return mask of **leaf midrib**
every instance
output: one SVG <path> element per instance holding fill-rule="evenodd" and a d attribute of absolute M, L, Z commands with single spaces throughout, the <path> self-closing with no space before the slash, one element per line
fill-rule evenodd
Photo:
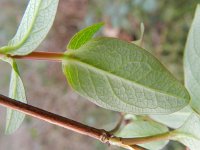
<path fill-rule="evenodd" d="M 97 71 L 105 73 L 116 78 L 119 78 L 125 81 L 130 83 L 130 82 L 139 86 L 150 90 L 151 91 L 153 90 L 159 93 L 164 94 L 169 96 L 174 97 L 177 99 L 182 99 L 190 101 L 188 99 L 176 96 L 170 93 L 164 92 L 160 90 L 151 88 L 147 86 L 143 86 L 140 84 L 134 81 L 132 81 L 128 79 L 122 77 L 114 74 L 110 72 L 108 72 L 100 68 L 97 68 L 97 67 L 87 63 L 74 58 L 68 57 L 66 61 L 67 62 L 73 61 L 83 66 L 84 66 L 94 69 L 92 70 L 97 70 Z"/>

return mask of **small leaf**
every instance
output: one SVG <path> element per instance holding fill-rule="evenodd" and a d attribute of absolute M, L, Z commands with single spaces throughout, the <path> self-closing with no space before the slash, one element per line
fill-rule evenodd
<path fill-rule="evenodd" d="M 193 113 L 185 123 L 183 126 L 178 129 L 174 131 L 173 131 L 175 135 L 175 137 L 171 140 L 176 140 L 182 143 L 187 146 L 190 150 L 199 150 L 200 142 L 200 119 L 199 115 L 198 115 L 194 113 Z"/>
<path fill-rule="evenodd" d="M 78 49 L 79 48 L 91 39 L 94 35 L 104 24 L 105 23 L 99 23 L 92 25 L 82 30 L 75 34 L 69 42 L 67 48 L 67 49 L 74 50 Z"/>
<path fill-rule="evenodd" d="M 135 41 L 131 42 L 139 46 L 142 46 L 143 43 L 144 33 L 145 28 L 143 23 L 141 23 L 140 28 L 141 34 L 139 39 Z"/>
<path fill-rule="evenodd" d="M 36 49 L 46 36 L 50 29 L 53 23 L 57 9 L 57 7 L 59 0 L 30 0 L 26 10 L 16 34 L 13 39 L 9 42 L 7 46 L 5 46 L 0 49 L 0 53 L 3 53 L 13 55 L 25 55 L 31 52 Z"/>
<path fill-rule="evenodd" d="M 134 122 L 127 125 L 123 128 L 121 130 L 117 135 L 117 136 L 125 138 L 132 138 L 141 137 L 152 136 L 157 134 L 161 134 L 167 132 L 168 132 L 168 128 L 165 126 L 160 124 L 153 121 L 134 121 Z M 150 150 L 159 150 L 163 148 L 168 142 L 169 141 L 160 141 L 158 142 L 152 142 L 145 144 L 140 144 L 139 146 L 143 147 Z"/>
<path fill-rule="evenodd" d="M 200 71 L 199 67 L 200 65 L 200 23 L 200 5 L 198 5 L 196 11 L 194 19 L 188 36 L 186 45 L 185 49 L 184 62 L 185 83 L 186 86 L 191 96 L 191 107 L 192 107 L 197 111 L 200 113 Z"/>
<path fill-rule="evenodd" d="M 20 101 L 24 103 L 27 103 L 25 94 L 25 90 L 21 79 L 20 77 L 18 68 L 16 63 L 15 60 L 9 58 L 3 57 L 5 58 L 0 57 L 2 60 L 7 62 L 11 64 L 12 68 L 10 84 L 9 91 L 9 97 L 16 100 Z M 7 134 L 11 134 L 17 130 L 19 128 L 23 121 L 25 117 L 25 114 L 22 113 L 8 108 L 7 110 L 6 129 L 5 133 Z"/>
<path fill-rule="evenodd" d="M 63 71 L 73 89 L 90 100 L 98 105 L 107 109 L 135 114 L 168 114 L 180 110 L 188 104 L 190 99 L 189 94 L 182 84 L 173 77 L 163 66 L 159 61 L 148 52 L 141 48 L 131 43 L 112 38 L 98 38 L 91 40 L 75 51 L 71 50 L 66 52 L 66 60 L 63 60 Z"/>
<path fill-rule="evenodd" d="M 187 120 L 190 115 L 191 115 L 192 111 L 190 107 L 187 107 L 177 112 L 171 114 L 165 115 L 150 115 L 151 118 L 156 121 L 168 126 L 168 127 L 173 128 L 178 128 L 183 125 L 183 123 Z"/>

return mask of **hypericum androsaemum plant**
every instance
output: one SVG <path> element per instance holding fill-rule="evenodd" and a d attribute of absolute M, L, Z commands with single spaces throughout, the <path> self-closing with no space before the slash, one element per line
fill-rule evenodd
<path fill-rule="evenodd" d="M 91 137 L 99 140 L 103 142 L 129 149 L 144 149 L 157 150 L 162 148 L 171 140 L 178 141 L 193 150 L 198 150 L 200 145 L 200 72 L 199 68 L 200 64 L 200 5 L 198 5 L 194 19 L 188 37 L 185 50 L 184 62 L 185 78 L 185 86 L 180 83 L 154 56 L 141 47 L 143 32 L 140 40 L 131 43 L 117 39 L 105 37 L 93 38 L 93 36 L 103 25 L 103 23 L 98 23 L 84 29 L 79 32 L 70 40 L 65 53 L 33 52 L 46 36 L 54 20 L 59 0 L 30 0 L 17 32 L 13 39 L 5 46 L 0 48 L 0 59 L 11 64 L 12 69 L 9 93 L 9 98 L 0 94 L 0 104 L 8 108 L 7 112 L 6 133 L 11 134 L 19 128 L 26 114 Z M 99 106 L 104 108 L 123 113 L 118 125 L 111 131 L 107 131 L 88 126 L 27 104 L 24 88 L 15 59 L 47 60 L 62 61 L 62 68 L 68 82 L 75 91 Z M 128 118 L 129 123 L 123 123 Z M 143 24 L 141 30 L 144 31 Z"/>

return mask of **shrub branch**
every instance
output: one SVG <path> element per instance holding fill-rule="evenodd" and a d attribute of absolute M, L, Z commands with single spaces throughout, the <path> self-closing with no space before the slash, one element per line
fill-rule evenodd
<path fill-rule="evenodd" d="M 166 133 L 153 136 L 144 137 L 136 138 L 125 138 L 117 137 L 113 135 L 109 132 L 102 129 L 99 129 L 85 125 L 79 122 L 66 118 L 50 112 L 44 110 L 15 100 L 0 94 L 0 105 L 16 110 L 25 114 L 42 120 L 58 126 L 63 127 L 72 131 L 91 137 L 100 141 L 104 143 L 108 143 L 109 144 L 118 146 L 129 149 L 135 149 L 139 150 L 144 149 L 139 146 L 136 146 L 136 144 L 143 144 L 149 142 L 161 140 L 165 140 L 169 139 L 172 135 L 170 131 Z"/>

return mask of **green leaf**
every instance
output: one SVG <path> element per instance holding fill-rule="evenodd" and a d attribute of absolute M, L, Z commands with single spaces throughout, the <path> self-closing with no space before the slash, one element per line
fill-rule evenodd
<path fill-rule="evenodd" d="M 177 112 L 171 114 L 165 115 L 150 115 L 151 118 L 156 121 L 168 126 L 168 127 L 173 128 L 178 128 L 183 125 L 183 123 L 187 120 L 190 115 L 191 115 L 192 111 L 190 107 L 187 107 Z"/>
<path fill-rule="evenodd" d="M 200 142 L 200 119 L 199 115 L 195 114 L 194 112 L 185 123 L 183 126 L 178 129 L 174 131 L 173 131 L 175 135 L 175 137 L 171 140 L 176 140 L 182 143 L 188 147 L 189 147 L 190 150 L 199 150 Z"/>
<path fill-rule="evenodd" d="M 185 82 L 185 84 L 191 96 L 191 105 L 194 109 L 200 113 L 200 71 L 199 67 L 200 65 L 200 23 L 200 5 L 198 5 L 196 11 L 194 19 L 190 30 L 189 33 L 185 49 L 184 64 Z"/>
<path fill-rule="evenodd" d="M 7 46 L 3 47 L 0 49 L 0 53 L 3 53 L 13 55 L 25 55 L 32 52 L 32 51 L 36 49 L 46 36 L 50 29 L 53 23 L 57 9 L 57 7 L 59 0 L 30 0 L 26 10 L 16 34 L 13 39 L 9 42 Z"/>
<path fill-rule="evenodd" d="M 141 48 L 131 43 L 112 38 L 98 38 L 91 40 L 75 51 L 71 50 L 66 52 L 66 58 L 63 62 L 63 71 L 73 89 L 90 100 L 98 105 L 107 109 L 135 114 L 168 114 L 179 110 L 187 105 L 190 99 L 189 94 L 182 84 L 173 77 L 163 66 L 159 61 L 148 52 Z"/>
<path fill-rule="evenodd" d="M 12 68 L 10 84 L 9 91 L 9 97 L 13 99 L 17 100 L 24 103 L 27 103 L 25 94 L 25 90 L 21 79 L 20 77 L 18 68 L 16 63 L 15 60 L 8 58 L 4 57 L 0 57 L 0 59 L 7 62 L 11 64 Z M 25 117 L 25 114 L 22 113 L 8 108 L 7 110 L 6 125 L 6 129 L 5 133 L 7 134 L 11 134 L 17 130 L 19 128 L 23 121 Z"/>
<path fill-rule="evenodd" d="M 132 138 L 141 137 L 152 136 L 157 134 L 161 134 L 167 132 L 168 132 L 168 128 L 165 126 L 160 124 L 153 121 L 134 121 L 134 122 L 127 125 L 123 128 L 121 130 L 117 135 L 117 136 L 125 138 Z M 157 142 L 152 142 L 145 144 L 140 144 L 140 146 L 150 150 L 159 150 L 163 148 L 168 142 L 169 141 L 161 141 Z"/>
<path fill-rule="evenodd" d="M 91 39 L 94 35 L 104 24 L 105 23 L 99 23 L 92 25 L 82 30 L 75 34 L 69 42 L 67 48 L 67 49 L 74 50 L 78 49 L 79 48 Z"/>

